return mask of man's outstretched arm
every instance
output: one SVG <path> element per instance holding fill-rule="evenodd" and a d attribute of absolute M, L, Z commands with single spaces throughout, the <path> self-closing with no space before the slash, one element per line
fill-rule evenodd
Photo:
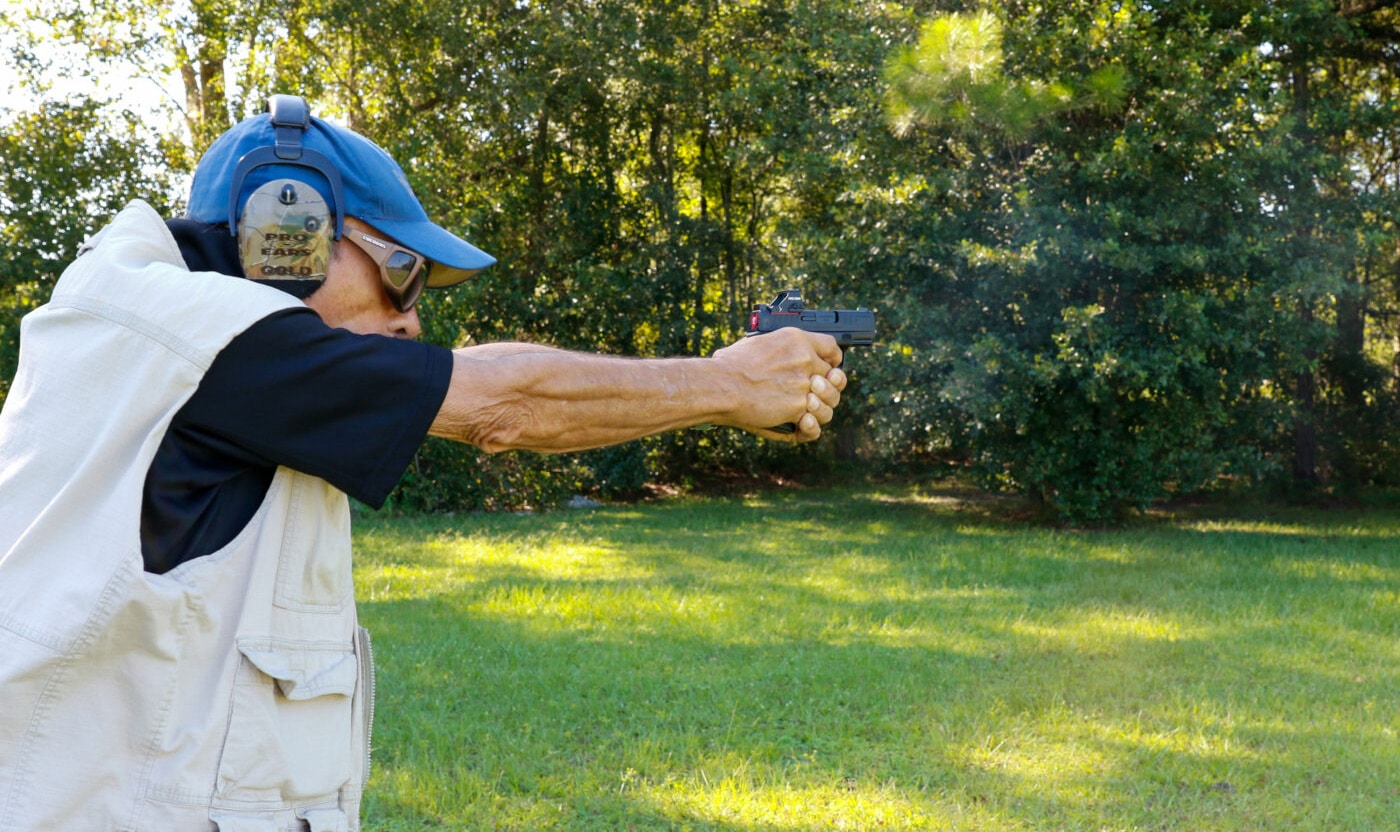
<path fill-rule="evenodd" d="M 842 353 L 831 337 L 791 329 L 737 342 L 707 358 L 632 359 L 571 352 L 527 344 L 490 344 L 456 350 L 450 390 L 429 433 L 478 446 L 489 452 L 518 449 L 546 452 L 565 452 L 610 445 L 661 432 L 706 423 L 736 427 L 771 438 L 800 442 L 815 440 L 832 417 L 847 379 L 839 367 Z M 767 428 L 796 422 L 797 432 L 788 436 Z"/>

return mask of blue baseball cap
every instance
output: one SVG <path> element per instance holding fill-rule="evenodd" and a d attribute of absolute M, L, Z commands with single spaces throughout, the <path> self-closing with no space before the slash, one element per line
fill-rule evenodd
<path fill-rule="evenodd" d="M 423 255 L 433 264 L 426 285 L 435 289 L 455 285 L 497 262 L 495 258 L 429 220 L 399 165 L 382 149 L 361 135 L 318 118 L 304 116 L 306 128 L 299 136 L 300 146 L 339 174 L 340 183 L 332 183 L 316 169 L 295 164 L 263 164 L 251 169 L 242 180 L 237 197 L 231 204 L 230 191 L 241 160 L 261 148 L 282 147 L 286 126 L 278 127 L 267 113 L 246 119 L 220 136 L 200 159 L 193 178 L 186 217 L 195 221 L 236 226 L 238 216 L 231 216 L 255 189 L 275 179 L 290 178 L 308 182 L 324 195 L 333 215 L 354 217 L 406 247 Z M 344 205 L 335 204 L 337 193 L 343 198 Z"/>

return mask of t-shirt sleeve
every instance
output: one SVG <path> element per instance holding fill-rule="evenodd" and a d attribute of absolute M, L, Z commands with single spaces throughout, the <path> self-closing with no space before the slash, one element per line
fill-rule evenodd
<path fill-rule="evenodd" d="M 252 464 L 285 466 L 323 479 L 358 500 L 375 507 L 381 506 L 414 456 L 444 400 L 451 375 L 452 353 L 445 348 L 382 336 L 356 334 L 326 326 L 312 309 L 299 308 L 278 312 L 258 322 L 231 341 L 212 363 L 196 394 L 179 414 L 185 428 L 197 431 Z"/>

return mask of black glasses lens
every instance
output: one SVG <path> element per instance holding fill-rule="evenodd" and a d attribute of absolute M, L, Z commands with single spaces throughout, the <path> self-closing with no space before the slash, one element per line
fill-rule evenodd
<path fill-rule="evenodd" d="M 385 264 L 385 271 L 389 280 L 394 287 L 401 290 L 404 288 L 413 272 L 414 267 L 418 262 L 418 258 L 411 254 L 401 251 L 397 251 L 389 256 Z"/>

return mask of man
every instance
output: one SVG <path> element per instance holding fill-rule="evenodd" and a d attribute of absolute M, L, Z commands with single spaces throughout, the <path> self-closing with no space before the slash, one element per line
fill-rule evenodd
<path fill-rule="evenodd" d="M 492 344 L 452 351 L 417 343 L 420 289 L 455 285 L 495 260 L 429 221 L 393 160 L 363 137 L 310 117 L 301 99 L 277 96 L 269 114 L 246 120 L 219 139 L 199 163 L 186 219 L 165 223 L 145 204 L 132 204 L 95 237 L 22 328 L 21 361 L 0 426 L 0 829 L 220 830 L 227 832 L 356 830 L 373 714 L 373 670 L 368 638 L 354 616 L 347 493 L 372 505 L 382 502 L 426 433 L 471 443 L 486 450 L 566 451 L 599 446 L 700 423 L 730 425 L 773 438 L 812 441 L 831 418 L 846 382 L 833 339 L 790 330 L 741 341 L 706 358 L 637 360 L 571 353 L 528 344 Z M 791 436 L 766 427 L 795 422 Z"/>

